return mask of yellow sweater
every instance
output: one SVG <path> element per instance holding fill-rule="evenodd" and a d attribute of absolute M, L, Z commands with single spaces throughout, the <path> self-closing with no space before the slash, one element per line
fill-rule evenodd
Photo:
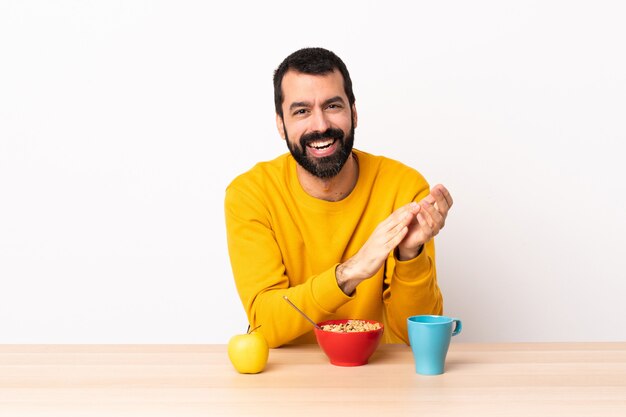
<path fill-rule="evenodd" d="M 315 343 L 312 325 L 298 314 L 282 297 L 286 296 L 316 322 L 332 319 L 368 319 L 382 321 L 385 326 L 384 341 L 388 343 L 408 343 L 406 320 L 408 316 L 419 314 L 442 314 L 443 301 L 436 279 L 434 242 L 428 242 L 419 256 L 406 262 L 396 260 L 392 252 L 383 267 L 371 278 L 360 283 L 352 296 L 345 295 L 336 283 L 335 267 L 355 254 L 367 240 L 378 224 L 399 207 L 411 201 L 419 201 L 429 193 L 428 183 L 417 171 L 393 160 L 355 150 L 359 165 L 359 180 L 349 196 L 339 202 L 329 202 L 312 197 L 303 190 L 296 176 L 296 162 L 289 153 L 270 161 L 257 164 L 254 168 L 238 177 L 226 189 L 225 212 L 228 246 L 235 283 L 251 327 L 261 326 L 258 331 L 264 335 L 271 347 L 292 343 Z"/>

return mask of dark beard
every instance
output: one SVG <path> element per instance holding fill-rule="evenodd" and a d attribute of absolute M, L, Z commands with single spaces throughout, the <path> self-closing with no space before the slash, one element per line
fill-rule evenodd
<path fill-rule="evenodd" d="M 291 143 L 285 128 L 285 134 L 287 145 L 296 162 L 308 172 L 317 177 L 322 179 L 326 179 L 334 177 L 339 173 L 350 156 L 352 151 L 354 139 L 354 124 L 352 124 L 349 134 L 346 136 L 342 129 L 329 128 L 324 132 L 312 132 L 301 137 L 298 146 Z M 308 157 L 306 150 L 308 144 L 314 141 L 329 138 L 338 141 L 338 148 L 333 155 L 320 158 Z"/>

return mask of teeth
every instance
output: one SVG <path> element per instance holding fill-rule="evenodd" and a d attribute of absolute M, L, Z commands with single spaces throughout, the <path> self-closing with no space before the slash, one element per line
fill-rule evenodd
<path fill-rule="evenodd" d="M 326 148 L 330 146 L 334 143 L 334 139 L 327 139 L 329 140 L 318 141 L 310 143 L 308 146 L 317 149 L 322 149 Z"/>

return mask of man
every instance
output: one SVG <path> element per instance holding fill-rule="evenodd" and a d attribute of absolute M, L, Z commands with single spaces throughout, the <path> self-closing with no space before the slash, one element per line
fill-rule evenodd
<path fill-rule="evenodd" d="M 315 342 L 312 326 L 282 298 L 286 296 L 316 322 L 331 319 L 368 319 L 381 321 L 385 324 L 384 342 L 408 343 L 406 317 L 419 314 L 442 314 L 442 297 L 436 280 L 434 238 L 443 226 L 453 198 L 441 184 L 429 191 L 428 182 L 416 171 L 398 162 L 353 149 L 354 132 L 357 125 L 357 114 L 351 80 L 345 64 L 332 52 L 319 48 L 307 48 L 294 52 L 282 62 L 274 74 L 274 86 L 277 129 L 291 151 L 269 162 L 260 163 L 234 180 L 226 190 L 225 207 L 228 247 L 236 285 L 251 326 L 263 334 L 271 347 L 292 343 Z"/>

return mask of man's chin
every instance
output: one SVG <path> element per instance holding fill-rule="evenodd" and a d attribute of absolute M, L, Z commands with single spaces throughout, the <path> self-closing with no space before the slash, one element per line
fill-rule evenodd
<path fill-rule="evenodd" d="M 315 176 L 322 179 L 329 179 L 337 176 L 345 164 L 341 159 L 333 155 L 334 156 L 319 158 L 313 158 L 307 157 L 307 166 L 302 167 Z"/>

